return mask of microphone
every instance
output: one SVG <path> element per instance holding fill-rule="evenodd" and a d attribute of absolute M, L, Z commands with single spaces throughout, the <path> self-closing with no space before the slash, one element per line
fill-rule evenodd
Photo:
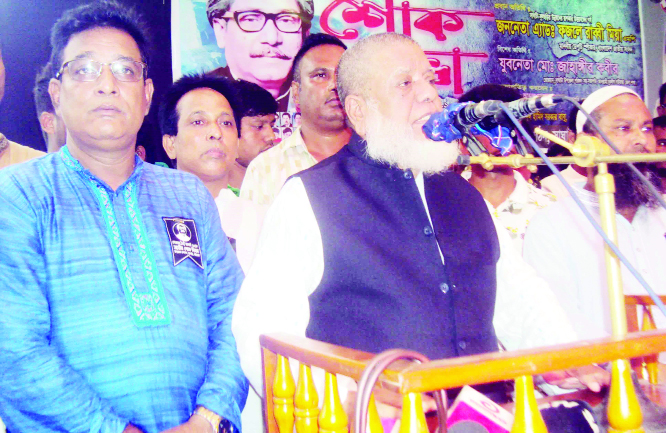
<path fill-rule="evenodd" d="M 469 102 L 450 104 L 446 110 L 433 114 L 423 126 L 423 131 L 428 138 L 435 141 L 451 141 L 462 138 L 462 134 L 467 132 L 470 127 L 491 116 L 495 124 L 505 123 L 509 120 L 500 106 L 501 101 L 489 100 L 476 103 Z M 504 103 L 516 118 L 522 118 L 542 109 L 551 107 L 563 101 L 562 97 L 551 94 L 534 96 L 530 98 L 524 98 Z"/>
<path fill-rule="evenodd" d="M 560 96 L 550 94 L 545 95 L 539 95 L 528 98 L 522 98 L 505 104 L 511 111 L 514 116 L 519 119 L 528 116 L 533 113 L 546 108 L 550 108 L 565 100 Z M 497 120 L 497 115 L 504 117 L 505 113 L 501 109 L 498 104 L 498 111 L 495 117 Z"/>

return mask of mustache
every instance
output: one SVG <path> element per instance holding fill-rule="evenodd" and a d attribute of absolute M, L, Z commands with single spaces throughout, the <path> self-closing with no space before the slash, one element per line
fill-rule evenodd
<path fill-rule="evenodd" d="M 283 60 L 290 60 L 293 58 L 283 53 L 280 49 L 267 47 L 258 51 L 250 52 L 250 58 L 268 57 L 272 57 L 277 58 Z"/>
<path fill-rule="evenodd" d="M 340 98 L 339 100 L 339 95 L 337 89 L 333 89 L 330 93 L 330 95 L 325 102 L 326 103 L 333 102 L 331 101 L 336 101 L 341 104 L 342 104 Z"/>

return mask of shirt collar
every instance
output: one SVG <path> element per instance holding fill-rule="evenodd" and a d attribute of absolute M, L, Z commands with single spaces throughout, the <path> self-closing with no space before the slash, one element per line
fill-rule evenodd
<path fill-rule="evenodd" d="M 587 185 L 587 180 L 580 182 L 575 182 L 571 184 L 572 188 L 578 197 L 584 204 L 589 206 L 595 209 L 599 209 L 599 205 L 598 198 L 596 192 L 585 189 L 586 183 Z"/>
<path fill-rule="evenodd" d="M 513 176 L 516 183 L 515 188 L 509 196 L 506 201 L 509 205 L 515 203 L 522 205 L 528 204 L 530 200 L 529 196 L 530 190 L 527 182 L 520 172 L 513 170 Z"/>
<path fill-rule="evenodd" d="M 58 152 L 66 167 L 76 172 L 83 177 L 97 182 L 109 189 L 110 189 L 107 184 L 81 165 L 79 161 L 72 156 L 66 144 Z M 143 171 L 144 161 L 142 160 L 136 154 L 134 155 L 135 161 L 135 166 L 132 173 L 129 177 L 118 189 L 119 190 L 123 188 L 128 183 L 136 179 Z"/>
<path fill-rule="evenodd" d="M 280 145 L 281 144 L 283 149 L 303 147 L 307 152 L 307 147 L 305 144 L 301 134 L 301 127 L 296 127 L 298 128 L 294 129 L 292 135 L 281 141 Z"/>

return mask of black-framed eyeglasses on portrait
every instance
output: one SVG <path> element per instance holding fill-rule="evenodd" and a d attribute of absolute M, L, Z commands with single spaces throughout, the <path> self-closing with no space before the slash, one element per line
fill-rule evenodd
<path fill-rule="evenodd" d="M 298 33 L 302 28 L 303 18 L 301 14 L 293 12 L 267 13 L 256 10 L 238 11 L 234 12 L 232 17 L 218 17 L 228 21 L 233 18 L 240 29 L 246 32 L 259 32 L 264 28 L 267 21 L 271 20 L 279 31 L 286 33 Z"/>

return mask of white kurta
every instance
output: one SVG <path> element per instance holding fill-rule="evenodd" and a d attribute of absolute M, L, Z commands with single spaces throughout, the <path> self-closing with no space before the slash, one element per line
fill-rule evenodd
<path fill-rule="evenodd" d="M 570 195 L 569 192 L 556 175 L 552 174 L 541 181 L 541 188 L 545 191 L 554 194 L 558 200 L 562 200 Z M 582 175 L 575 171 L 571 165 L 566 168 L 567 169 L 560 171 L 566 182 L 572 185 L 577 183 L 586 181 L 587 180 L 586 176 Z"/>
<path fill-rule="evenodd" d="M 526 234 L 523 253 L 525 259 L 551 286 L 581 338 L 586 339 L 606 336 L 612 333 L 604 256 L 603 241 L 575 203 L 572 197 L 567 197 L 537 214 L 532 220 Z M 619 247 L 622 252 L 658 294 L 666 294 L 666 211 L 661 208 L 653 210 L 641 206 L 631 223 L 620 214 L 616 214 Z M 576 192 L 598 222 L 599 220 L 598 200 L 596 194 L 583 189 L 584 183 L 574 184 Z M 623 265 L 622 274 L 625 294 L 648 294 Z M 655 320 L 664 323 L 659 313 L 655 311 Z"/>

